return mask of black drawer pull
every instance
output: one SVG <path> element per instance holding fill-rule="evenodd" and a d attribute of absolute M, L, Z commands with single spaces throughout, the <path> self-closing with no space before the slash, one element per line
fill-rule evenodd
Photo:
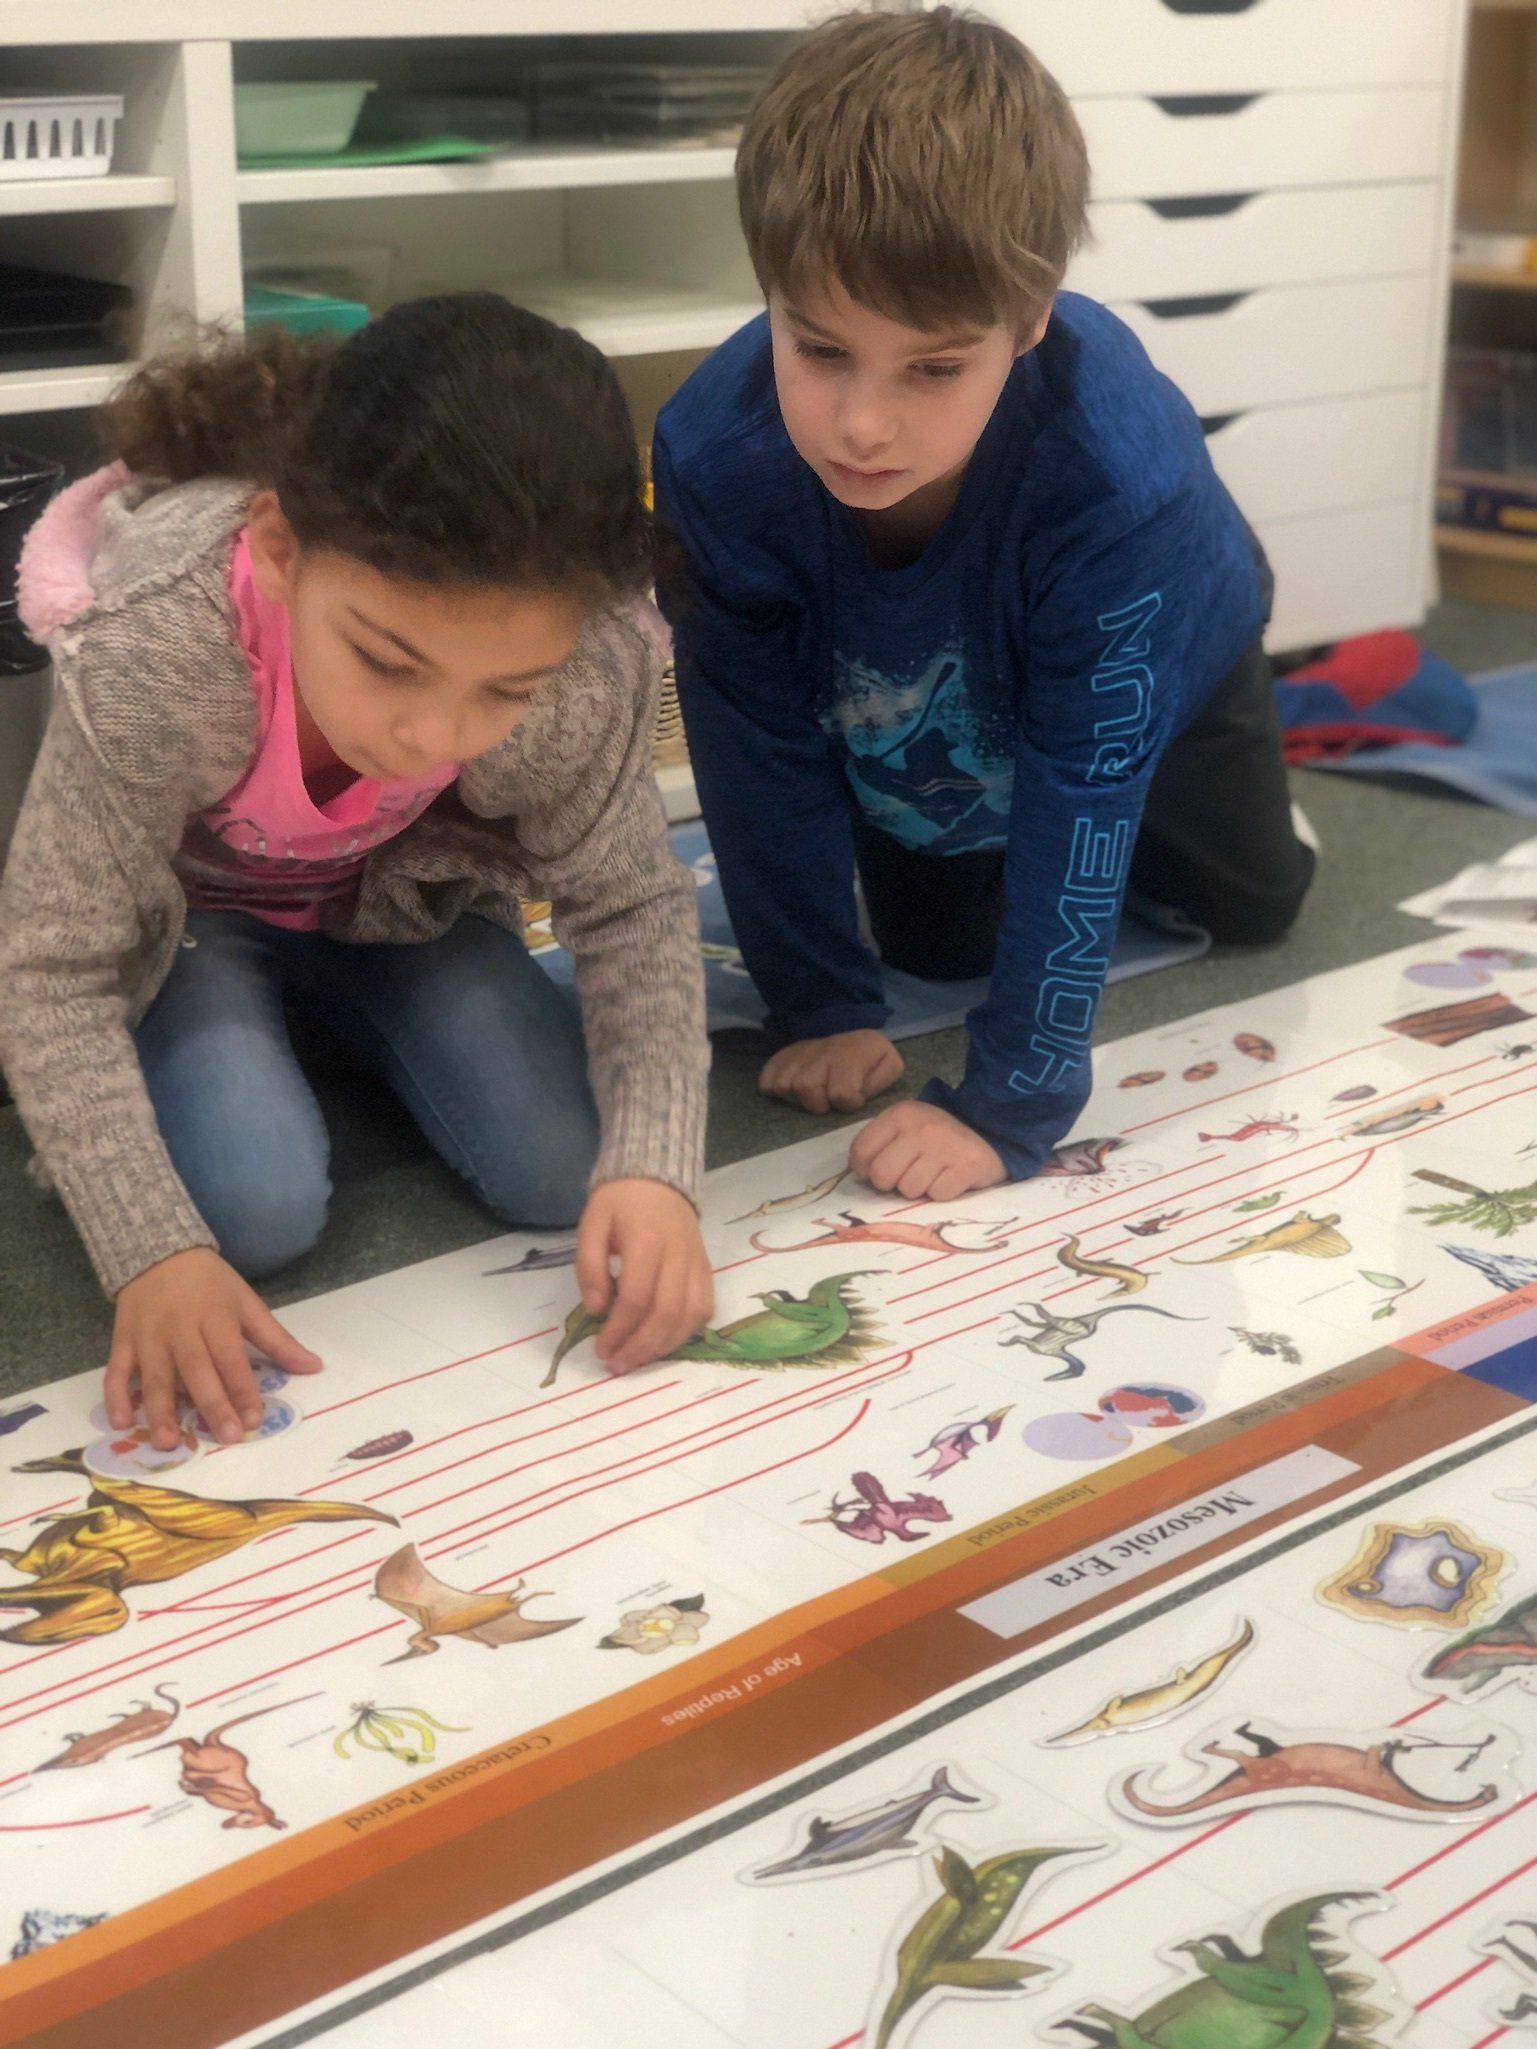
<path fill-rule="evenodd" d="M 1162 4 L 1172 12 L 1190 15 L 1231 15 L 1246 12 L 1259 4 L 1259 0 L 1162 0 Z"/>
<path fill-rule="evenodd" d="M 1170 220 L 1217 217 L 1233 214 L 1258 196 L 1255 192 L 1234 193 L 1150 199 L 1143 202 L 1162 218 Z"/>
<path fill-rule="evenodd" d="M 1141 302 L 1146 310 L 1161 319 L 1178 319 L 1218 315 L 1229 311 L 1251 295 L 1247 290 L 1221 294 L 1154 299 Z"/>
<path fill-rule="evenodd" d="M 1180 118 L 1226 116 L 1241 112 L 1265 96 L 1257 93 L 1151 96 L 1155 105 L 1166 114 Z"/>

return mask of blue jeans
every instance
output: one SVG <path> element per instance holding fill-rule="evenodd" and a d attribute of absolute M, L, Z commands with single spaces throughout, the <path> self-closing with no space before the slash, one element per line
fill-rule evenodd
<path fill-rule="evenodd" d="M 311 932 L 291 932 L 238 913 L 193 912 L 170 976 L 136 1030 L 136 1046 L 157 1121 L 175 1167 L 229 1262 L 250 1279 L 271 1273 L 313 1246 L 323 1229 L 330 1192 L 328 1134 L 291 1044 L 284 1009 L 315 1020 L 351 1061 L 385 1081 L 405 1104 L 431 1144 L 502 1221 L 532 1227 L 569 1227 L 579 1217 L 598 1143 L 598 1119 L 586 1076 L 585 1046 L 577 1013 L 511 932 L 467 916 L 436 941 L 407 945 L 351 945 Z"/>

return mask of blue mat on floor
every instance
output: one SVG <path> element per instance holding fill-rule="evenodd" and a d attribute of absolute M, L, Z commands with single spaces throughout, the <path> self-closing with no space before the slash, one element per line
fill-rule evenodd
<path fill-rule="evenodd" d="M 1440 747 L 1421 742 L 1406 742 L 1364 751 L 1342 759 L 1306 764 L 1323 772 L 1437 784 L 1519 817 L 1537 818 L 1537 665 L 1527 664 L 1471 679 L 1478 703 L 1478 719 L 1468 739 L 1459 745 Z"/>
<path fill-rule="evenodd" d="M 698 887 L 710 1030 L 761 1026 L 766 1009 L 740 960 L 704 824 L 697 821 L 673 826 L 669 836 L 678 858 L 690 868 Z M 1107 979 L 1116 981 L 1197 958 L 1210 948 L 1209 934 L 1151 905 L 1124 914 Z M 893 1015 L 886 1028 L 893 1040 L 958 1025 L 986 993 L 987 981 L 927 982 L 888 968 L 883 979 Z M 541 962 L 557 981 L 570 982 L 570 956 L 552 947 L 540 953 Z"/>

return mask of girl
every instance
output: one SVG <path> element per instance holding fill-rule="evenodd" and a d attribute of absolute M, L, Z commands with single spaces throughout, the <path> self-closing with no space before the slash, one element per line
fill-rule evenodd
<path fill-rule="evenodd" d="M 576 335 L 487 293 L 405 303 L 339 347 L 267 331 L 146 366 L 106 411 L 117 463 L 63 495 L 32 531 L 22 568 L 21 610 L 55 660 L 55 705 L 0 888 L 0 1055 L 25 1124 L 116 1308 L 105 1403 L 115 1428 L 130 1422 L 136 1382 L 157 1444 L 173 1445 L 181 1387 L 226 1443 L 262 1413 L 243 1339 L 300 1373 L 319 1369 L 248 1286 L 315 1243 L 329 1195 L 326 1131 L 288 1040 L 284 1009 L 306 1013 L 402 1097 L 431 1143 L 504 1222 L 579 1228 L 576 1279 L 589 1308 L 614 1307 L 599 1351 L 612 1372 L 661 1356 L 709 1317 L 712 1287 L 692 1202 L 701 1166 L 707 1056 L 693 886 L 669 852 L 648 754 L 659 662 L 631 601 L 647 580 L 648 538 L 630 419 L 604 358 Z M 575 956 L 582 1024 L 522 945 L 519 897 L 553 900 L 556 931 Z"/>

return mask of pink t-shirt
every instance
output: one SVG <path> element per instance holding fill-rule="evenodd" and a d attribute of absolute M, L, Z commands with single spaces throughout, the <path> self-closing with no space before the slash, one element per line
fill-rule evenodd
<path fill-rule="evenodd" d="M 291 930 L 318 928 L 323 904 L 350 891 L 370 850 L 404 830 L 457 775 L 459 766 L 450 763 L 422 779 L 383 782 L 360 776 L 319 807 L 306 789 L 299 756 L 287 610 L 255 588 L 247 537 L 242 533 L 232 553 L 228 585 L 241 645 L 250 667 L 258 719 L 257 748 L 243 776 L 219 802 L 189 820 L 175 865 L 191 909 L 239 911 Z"/>

